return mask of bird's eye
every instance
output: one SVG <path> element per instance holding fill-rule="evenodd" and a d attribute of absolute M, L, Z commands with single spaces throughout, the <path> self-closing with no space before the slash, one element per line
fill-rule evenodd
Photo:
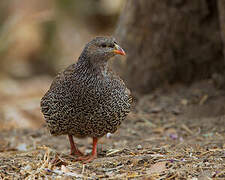
<path fill-rule="evenodd" d="M 114 44 L 110 44 L 109 46 L 110 48 L 114 48 L 116 46 Z"/>
<path fill-rule="evenodd" d="M 106 44 L 102 44 L 102 45 L 100 46 L 104 48 L 108 46 Z"/>

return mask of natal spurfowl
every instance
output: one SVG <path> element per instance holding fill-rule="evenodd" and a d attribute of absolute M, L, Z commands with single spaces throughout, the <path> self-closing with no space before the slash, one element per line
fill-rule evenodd
<path fill-rule="evenodd" d="M 78 160 L 87 160 L 84 162 L 89 162 L 97 157 L 97 140 L 109 132 L 114 133 L 130 111 L 132 99 L 131 94 L 129 90 L 119 76 L 111 70 L 108 64 L 108 60 L 117 54 L 125 55 L 124 51 L 117 43 L 113 37 L 97 37 L 86 45 L 77 62 L 69 66 L 54 79 L 50 87 L 50 88 L 41 100 L 41 110 L 46 120 L 49 131 L 53 135 L 68 135 L 71 147 L 71 154 L 75 154 L 79 156 Z M 87 137 L 93 137 L 93 145 L 92 154 L 88 156 L 84 156 L 78 149 L 73 140 L 73 136 L 80 138 Z"/>

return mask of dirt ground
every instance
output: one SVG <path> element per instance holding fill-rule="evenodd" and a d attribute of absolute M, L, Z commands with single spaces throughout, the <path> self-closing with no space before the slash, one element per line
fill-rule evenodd
<path fill-rule="evenodd" d="M 98 158 L 91 163 L 83 164 L 74 157 L 69 155 L 69 145 L 68 138 L 64 136 L 56 137 L 50 136 L 45 127 L 44 122 L 39 109 L 39 102 L 42 95 L 48 88 L 51 78 L 45 77 L 38 77 L 38 78 L 19 82 L 10 79 L 0 80 L 0 179 L 33 179 L 37 178 L 56 179 L 194 179 L 225 179 L 225 91 L 215 89 L 211 80 L 200 82 L 189 87 L 180 85 L 157 90 L 148 95 L 137 98 L 133 110 L 115 134 L 109 134 L 101 139 L 98 148 Z M 91 139 L 75 139 L 81 151 L 89 154 L 91 150 Z"/>

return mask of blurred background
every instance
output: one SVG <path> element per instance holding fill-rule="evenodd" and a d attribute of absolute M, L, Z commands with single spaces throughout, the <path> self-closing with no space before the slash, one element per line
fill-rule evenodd
<path fill-rule="evenodd" d="M 70 64 L 75 63 L 85 44 L 96 36 L 111 35 L 115 36 L 119 44 L 125 50 L 127 55 L 120 60 L 121 56 L 115 56 L 114 60 L 110 61 L 113 68 L 123 79 L 134 97 L 134 106 L 127 118 L 115 134 L 104 136 L 100 142 L 102 155 L 100 160 L 102 167 L 95 165 L 84 170 L 94 173 L 93 178 L 100 170 L 103 175 L 109 172 L 109 177 L 114 173 L 119 175 L 117 179 L 121 179 L 122 168 L 128 169 L 126 179 L 136 176 L 143 179 L 140 174 L 151 174 L 151 163 L 155 172 L 157 168 L 163 174 L 149 179 L 174 179 L 212 179 L 218 177 L 224 179 L 225 117 L 225 0 L 92 0 L 0 0 L 0 179 L 8 175 L 8 179 L 21 179 L 25 179 L 28 175 L 34 179 L 34 173 L 42 179 L 43 172 L 50 173 L 44 168 L 46 157 L 50 155 L 50 148 L 58 153 L 69 154 L 69 144 L 64 136 L 52 137 L 45 127 L 44 119 L 40 111 L 40 100 L 49 88 L 53 78 Z M 91 139 L 84 140 L 76 138 L 76 142 L 79 146 L 80 150 L 86 153 L 91 151 Z M 111 163 L 114 155 L 125 159 L 116 163 Z M 167 177 L 163 171 L 168 168 L 172 168 Z M 157 167 L 157 163 L 164 163 L 162 169 Z M 21 169 L 34 171 L 25 174 Z M 77 166 L 77 172 L 81 172 L 82 166 Z M 25 151 L 25 155 L 19 156 L 20 151 Z M 44 152 L 38 149 L 44 147 Z M 105 152 L 111 154 L 108 158 Z M 145 154 L 150 159 L 144 159 Z M 176 172 L 176 168 L 181 170 Z M 203 173 L 207 173 L 200 178 Z M 106 169 L 107 165 L 110 170 Z"/>
<path fill-rule="evenodd" d="M 48 89 L 54 76 L 72 63 L 76 62 L 85 44 L 98 35 L 112 35 L 116 37 L 119 43 L 127 53 L 125 60 L 118 60 L 112 61 L 112 66 L 122 77 L 131 90 L 134 97 L 138 100 L 160 88 L 167 91 L 173 91 L 173 85 L 180 84 L 190 87 L 197 82 L 200 90 L 207 90 L 209 86 L 217 89 L 209 91 L 213 94 L 225 87 L 225 66 L 224 55 L 225 49 L 223 45 L 225 41 L 225 3 L 221 1 L 214 1 L 200 0 L 196 1 L 168 0 L 137 1 L 111 0 L 38 0 L 10 0 L 12 1 L 2 0 L 0 4 L 0 120 L 1 128 L 9 129 L 14 127 L 33 128 L 39 127 L 44 123 L 39 108 L 40 99 Z M 225 108 L 222 102 L 217 104 L 216 116 L 224 114 Z M 205 97 L 206 92 L 202 92 L 199 98 Z M 223 93 L 217 98 L 222 99 Z M 205 85 L 200 84 L 204 81 Z M 204 113 L 208 112 L 207 108 Z"/>
<path fill-rule="evenodd" d="M 74 63 L 80 54 L 85 44 L 95 36 L 100 35 L 112 35 L 120 12 L 124 2 L 123 0 L 106 1 L 104 0 L 81 0 L 38 0 L 12 0 L 10 1 L 4 0 L 0 2 L 0 129 L 18 127 L 27 127 L 38 128 L 42 123 L 43 119 L 40 114 L 39 105 L 40 98 L 47 90 L 51 82 L 52 77 L 72 63 Z"/>

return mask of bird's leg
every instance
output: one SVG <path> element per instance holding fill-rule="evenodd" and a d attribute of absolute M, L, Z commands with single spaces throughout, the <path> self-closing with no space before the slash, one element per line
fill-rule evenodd
<path fill-rule="evenodd" d="M 77 159 L 82 161 L 83 159 L 85 164 L 86 163 L 93 161 L 96 157 L 97 159 L 97 144 L 98 138 L 95 138 L 94 136 L 93 140 L 93 144 L 92 151 L 91 155 L 89 155 L 84 157 L 80 157 Z"/>
<path fill-rule="evenodd" d="M 68 135 L 71 148 L 71 155 L 73 155 L 84 156 L 82 152 L 80 151 L 79 150 L 74 142 L 73 137 L 72 135 Z"/>
<path fill-rule="evenodd" d="M 93 138 L 93 143 L 92 152 L 90 156 L 89 155 L 88 159 L 87 159 L 83 162 L 86 163 L 93 161 L 96 157 L 97 159 L 97 144 L 98 138 Z"/>

